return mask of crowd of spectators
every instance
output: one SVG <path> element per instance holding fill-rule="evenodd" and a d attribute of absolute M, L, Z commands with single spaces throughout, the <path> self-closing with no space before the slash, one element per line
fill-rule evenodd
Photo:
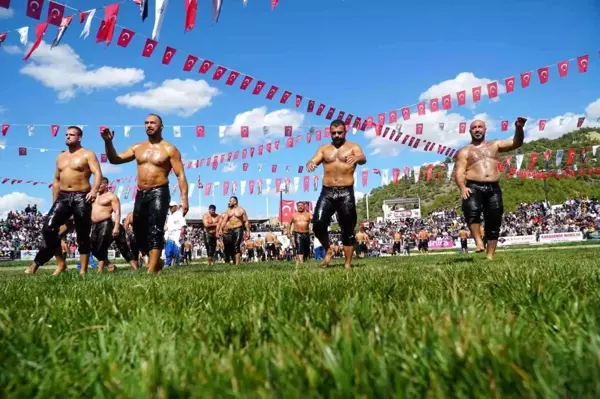
<path fill-rule="evenodd" d="M 594 235 L 600 227 L 600 204 L 596 198 L 589 199 L 571 199 L 562 204 L 550 205 L 544 202 L 522 203 L 515 212 L 504 213 L 501 236 L 532 235 L 580 231 L 586 236 Z M 368 234 L 370 239 L 370 254 L 376 256 L 390 251 L 393 234 L 398 231 L 402 232 L 404 237 L 415 237 L 422 229 L 428 234 L 429 240 L 446 239 L 456 239 L 460 230 L 466 227 L 462 214 L 453 209 L 442 209 L 431 213 L 426 218 L 406 219 L 397 223 L 380 221 L 372 222 L 363 222 L 357 227 Z M 23 210 L 11 211 L 0 223 L 0 249 L 13 251 L 37 249 L 41 243 L 41 230 L 44 218 L 35 205 L 29 205 Z M 192 243 L 195 255 L 205 254 L 202 229 L 189 225 L 184 238 Z M 265 223 L 252 226 L 253 232 L 281 231 L 281 226 L 272 226 Z M 70 255 L 74 254 L 77 249 L 75 231 L 65 236 Z M 341 240 L 337 233 L 331 232 L 331 243 L 337 243 Z M 282 251 L 288 250 L 283 246 Z"/>

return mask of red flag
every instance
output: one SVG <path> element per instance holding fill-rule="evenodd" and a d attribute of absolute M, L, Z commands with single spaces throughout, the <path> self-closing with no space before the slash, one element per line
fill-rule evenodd
<path fill-rule="evenodd" d="M 433 112 L 438 112 L 439 110 L 439 102 L 438 98 L 434 98 L 430 100 L 430 111 Z"/>
<path fill-rule="evenodd" d="M 186 15 L 185 18 L 184 32 L 192 31 L 195 25 L 197 9 L 197 0 L 184 0 L 185 2 Z"/>
<path fill-rule="evenodd" d="M 421 123 L 417 123 L 416 126 L 416 134 L 419 135 L 423 134 L 423 124 Z"/>
<path fill-rule="evenodd" d="M 325 130 L 324 137 L 326 138 L 330 138 L 330 128 L 325 128 Z"/>
<path fill-rule="evenodd" d="M 502 131 L 507 131 L 508 129 L 508 124 L 509 122 L 505 120 L 501 122 L 501 127 Z"/>
<path fill-rule="evenodd" d="M 29 51 L 24 58 L 24 60 L 27 60 L 31 55 L 38 47 L 46 31 L 48 26 L 48 22 L 43 22 L 45 23 L 41 23 L 36 26 L 36 38 L 34 43 Z"/>
<path fill-rule="evenodd" d="M 365 187 L 367 186 L 368 180 L 368 170 L 363 170 L 362 173 L 362 186 Z"/>
<path fill-rule="evenodd" d="M 549 68 L 547 67 L 543 67 L 545 68 L 539 68 L 538 71 L 538 76 L 541 84 L 544 84 L 548 82 L 549 76 Z"/>
<path fill-rule="evenodd" d="M 316 115 L 320 116 L 324 110 L 326 106 L 325 104 L 321 103 L 318 108 L 316 114 Z"/>
<path fill-rule="evenodd" d="M 275 164 L 273 164 L 272 167 L 272 173 L 276 173 L 277 169 L 277 165 Z"/>
<path fill-rule="evenodd" d="M 567 60 L 558 63 L 558 68 L 559 76 L 562 77 L 566 77 L 568 73 L 569 67 L 569 60 Z"/>
<path fill-rule="evenodd" d="M 1 33 L 0 34 L 0 44 L 2 44 L 5 40 L 7 36 L 7 33 L 5 32 Z"/>
<path fill-rule="evenodd" d="M 252 93 L 254 95 L 259 95 L 263 88 L 264 88 L 265 82 L 259 80 L 255 86 Z"/>
<path fill-rule="evenodd" d="M 540 120 L 539 123 L 539 130 L 542 131 L 545 129 L 546 121 L 547 120 Z"/>
<path fill-rule="evenodd" d="M 252 82 L 253 78 L 249 76 L 246 75 L 243 80 L 241 84 L 240 89 L 245 90 L 246 90 L 251 82 Z"/>
<path fill-rule="evenodd" d="M 242 152 L 242 159 L 246 159 L 248 150 L 247 149 L 243 149 Z"/>
<path fill-rule="evenodd" d="M 18 152 L 19 156 L 26 156 L 27 154 L 27 148 L 23 147 L 19 147 L 19 148 Z"/>
<path fill-rule="evenodd" d="M 395 110 L 393 110 L 389 112 L 389 122 L 392 123 L 396 123 L 397 121 L 397 111 Z"/>
<path fill-rule="evenodd" d="M 316 140 L 319 141 L 321 140 L 322 135 L 321 130 L 317 130 L 315 134 Z"/>
<path fill-rule="evenodd" d="M 376 136 L 381 136 L 382 134 L 383 125 L 380 125 L 378 124 L 375 129 L 376 133 Z"/>
<path fill-rule="evenodd" d="M 588 67 L 589 57 L 588 55 L 578 56 L 577 61 L 578 69 L 580 73 L 584 73 L 587 72 Z M 600 56 L 600 51 L 599 54 Z"/>
<path fill-rule="evenodd" d="M 308 192 L 309 191 L 310 181 L 310 176 L 307 175 L 303 177 L 303 184 L 304 192 Z"/>
<path fill-rule="evenodd" d="M 521 73 L 521 84 L 522 88 L 525 88 L 529 86 L 531 79 L 531 72 L 527 72 L 525 73 Z"/>
<path fill-rule="evenodd" d="M 279 148 L 280 141 L 278 140 L 273 143 L 274 148 L 276 151 L 280 149 Z"/>
<path fill-rule="evenodd" d="M 214 64 L 212 61 L 208 60 L 203 60 L 199 70 L 199 73 L 206 74 L 207 72 Z"/>
<path fill-rule="evenodd" d="M 254 154 L 255 150 L 255 149 L 254 147 L 250 147 L 250 152 L 249 150 L 250 154 L 251 159 L 252 158 Z"/>
<path fill-rule="evenodd" d="M 236 71 L 231 71 L 226 81 L 226 85 L 233 85 L 238 77 L 239 77 L 240 73 Z"/>
<path fill-rule="evenodd" d="M 462 90 L 462 91 L 457 92 L 457 102 L 459 106 L 465 105 L 466 101 L 466 90 Z"/>
<path fill-rule="evenodd" d="M 202 138 L 200 137 L 205 137 L 205 127 L 203 126 L 196 126 L 196 137 Z"/>
<path fill-rule="evenodd" d="M 410 119 L 410 109 L 409 107 L 405 107 L 401 109 L 401 113 L 404 120 L 406 120 Z"/>
<path fill-rule="evenodd" d="M 451 96 L 449 95 L 444 95 L 442 98 L 442 106 L 444 110 L 446 110 L 450 109 L 452 105 Z"/>
<path fill-rule="evenodd" d="M 114 31 L 116 25 L 116 21 L 119 9 L 119 3 L 115 3 L 105 7 L 105 15 L 103 20 L 105 24 L 104 28 L 103 39 L 102 41 L 106 41 L 107 47 L 111 42 L 113 37 Z"/>
<path fill-rule="evenodd" d="M 146 41 L 142 54 L 142 56 L 146 57 L 150 57 L 152 54 L 158 43 L 158 42 L 149 38 Z"/>
<path fill-rule="evenodd" d="M 83 23 L 87 17 L 89 13 L 88 11 L 79 11 L 79 17 L 80 23 Z"/>
<path fill-rule="evenodd" d="M 335 108 L 331 107 L 330 108 L 327 113 L 326 115 L 326 119 L 330 119 L 332 118 L 335 111 Z"/>
<path fill-rule="evenodd" d="M 460 122 L 459 125 L 459 134 L 463 134 L 466 133 L 466 122 Z"/>
<path fill-rule="evenodd" d="M 356 117 L 354 122 L 353 126 L 355 129 L 359 129 L 361 125 L 362 121 L 361 117 Z"/>
<path fill-rule="evenodd" d="M 487 88 L 488 98 L 496 98 L 498 94 L 498 89 L 497 82 L 492 82 L 487 84 Z"/>
<path fill-rule="evenodd" d="M 232 157 L 232 153 L 230 151 L 227 155 L 227 160 L 228 162 L 231 161 Z"/>
<path fill-rule="evenodd" d="M 213 75 L 213 80 L 220 80 L 221 78 L 227 70 L 228 69 L 222 66 L 220 64 Z"/>
<path fill-rule="evenodd" d="M 267 99 L 271 100 L 274 96 L 278 90 L 278 87 L 273 85 L 272 85 L 268 92 L 266 96 Z"/>
<path fill-rule="evenodd" d="M 280 100 L 280 103 L 285 104 L 288 100 L 292 93 L 291 92 L 286 90 L 283 94 Z"/>
<path fill-rule="evenodd" d="M 105 163 L 109 160 L 107 160 L 107 155 L 105 154 L 101 154 L 101 155 L 100 159 L 101 163 Z"/>
<path fill-rule="evenodd" d="M 345 112 L 346 111 L 340 111 L 338 114 L 337 118 L 335 119 L 339 120 L 342 120 L 344 118 Z"/>
<path fill-rule="evenodd" d="M 242 126 L 241 129 L 241 137 L 244 138 L 248 138 L 249 136 L 249 127 L 247 126 Z"/>
<path fill-rule="evenodd" d="M 307 112 L 311 112 L 312 113 L 314 109 L 315 103 L 315 101 L 313 100 L 309 100 L 307 108 Z"/>
<path fill-rule="evenodd" d="M 162 64 L 167 65 L 170 63 L 172 59 L 176 52 L 176 49 L 169 46 L 167 46 L 163 55 L 162 62 Z M 192 67 L 194 65 L 197 60 L 192 63 Z M 187 66 L 187 61 L 186 63 L 186 68 Z"/>
<path fill-rule="evenodd" d="M 51 125 L 51 132 L 53 137 L 56 137 L 58 133 L 60 126 L 58 125 Z"/>
<path fill-rule="evenodd" d="M 296 108 L 299 108 L 301 104 L 303 98 L 302 96 L 297 94 L 296 97 L 295 102 Z"/>
<path fill-rule="evenodd" d="M 234 152 L 233 159 L 236 160 L 237 160 L 239 156 L 239 150 L 237 150 Z"/>
<path fill-rule="evenodd" d="M 198 60 L 198 57 L 195 56 L 190 54 L 191 55 L 188 55 L 187 59 L 184 65 L 183 70 L 187 72 L 191 71 L 195 64 Z"/>
<path fill-rule="evenodd" d="M 385 115 L 384 113 L 380 113 L 379 115 L 378 113 L 378 124 L 381 125 L 385 124 Z"/>
<path fill-rule="evenodd" d="M 505 79 L 505 84 L 507 93 L 510 93 L 514 91 L 515 82 L 515 78 L 514 76 Z"/>
<path fill-rule="evenodd" d="M 287 148 L 292 148 L 294 145 L 294 141 L 292 137 L 288 137 L 287 140 Z"/>
<path fill-rule="evenodd" d="M 531 153 L 530 158 L 529 166 L 528 167 L 529 171 L 533 171 L 539 155 L 538 153 L 534 152 L 535 153 Z"/>
<path fill-rule="evenodd" d="M 263 153 L 263 149 L 264 147 L 261 143 L 258 147 L 258 154 L 260 157 Z"/>
<path fill-rule="evenodd" d="M 374 117 L 370 116 L 368 117 L 367 117 L 365 121 L 366 123 L 366 128 L 372 128 L 373 126 L 373 118 Z"/>
<path fill-rule="evenodd" d="M 28 0 L 27 3 L 26 15 L 31 18 L 38 20 L 40 19 L 43 6 L 44 0 Z"/>
<path fill-rule="evenodd" d="M 9 129 L 10 125 L 8 124 L 2 124 L 2 134 L 4 137 L 7 133 Z"/>
<path fill-rule="evenodd" d="M 272 10 L 274 10 L 278 4 L 278 1 L 280 0 L 271 0 L 271 4 Z"/>
<path fill-rule="evenodd" d="M 243 172 L 247 172 L 249 164 L 247 163 L 243 163 Z"/>
<path fill-rule="evenodd" d="M 580 128 L 581 128 L 584 122 L 585 118 L 586 117 L 580 117 L 578 118 L 577 127 Z"/>
<path fill-rule="evenodd" d="M 272 144 L 273 143 L 269 142 L 267 143 L 266 144 L 266 148 L 267 152 L 271 153 L 269 152 L 271 152 Z"/>
<path fill-rule="evenodd" d="M 285 126 L 284 129 L 284 133 L 286 137 L 291 137 L 292 135 L 293 130 L 292 126 Z"/>
<path fill-rule="evenodd" d="M 65 5 L 61 4 L 50 1 L 48 7 L 47 22 L 51 24 L 56 26 L 60 26 L 62 19 L 64 15 Z"/>
<path fill-rule="evenodd" d="M 393 184 L 398 184 L 400 173 L 400 169 L 398 168 L 393 168 L 392 171 L 392 180 Z"/>
<path fill-rule="evenodd" d="M 419 102 L 417 105 L 417 111 L 418 115 L 425 115 L 426 111 L 426 107 L 425 102 Z"/>
<path fill-rule="evenodd" d="M 282 223 L 287 223 L 291 222 L 293 213 L 293 210 L 295 205 L 295 201 L 291 200 L 282 200 L 281 203 L 281 211 L 280 209 L 281 218 L 280 218 Z M 275 2 L 277 1 L 275 0 L 271 0 Z"/>
<path fill-rule="evenodd" d="M 119 35 L 117 42 L 117 45 L 126 48 L 129 44 L 135 34 L 135 32 L 130 30 L 124 27 Z"/>
<path fill-rule="evenodd" d="M 475 102 L 480 101 L 481 95 L 481 86 L 477 86 L 472 89 L 472 94 L 474 103 Z"/>

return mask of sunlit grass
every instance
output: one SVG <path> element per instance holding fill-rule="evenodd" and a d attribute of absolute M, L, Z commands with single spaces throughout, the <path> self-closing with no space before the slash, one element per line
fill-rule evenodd
<path fill-rule="evenodd" d="M 158 277 L 127 271 L 105 276 L 92 273 L 82 280 L 75 271 L 52 279 L 51 268 L 29 277 L 20 270 L 0 272 L 0 383 L 4 396 L 33 397 L 183 397 L 383 397 L 412 396 L 457 397 L 597 397 L 600 393 L 600 293 L 599 248 L 502 253 L 491 263 L 478 256 L 446 256 L 357 260 L 357 267 L 349 273 L 340 267 L 320 271 L 313 262 L 296 269 L 293 263 L 181 267 L 167 270 Z"/>

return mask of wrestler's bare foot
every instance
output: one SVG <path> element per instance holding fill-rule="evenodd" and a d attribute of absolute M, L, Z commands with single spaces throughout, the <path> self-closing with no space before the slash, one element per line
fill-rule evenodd
<path fill-rule="evenodd" d="M 36 273 L 37 269 L 36 265 L 34 264 L 33 264 L 24 270 L 26 274 L 30 274 L 32 275 Z"/>
<path fill-rule="evenodd" d="M 481 247 L 478 247 L 475 249 L 475 253 L 478 253 L 485 252 L 485 248 Z"/>
<path fill-rule="evenodd" d="M 159 274 L 162 270 L 164 267 L 165 262 L 164 261 L 163 259 L 159 258 L 157 261 L 157 263 L 154 271 L 153 272 L 149 266 L 148 269 L 148 273 L 153 274 Z"/>
<path fill-rule="evenodd" d="M 321 262 L 319 266 L 322 268 L 327 268 L 334 255 L 334 254 L 333 250 L 329 249 L 326 253 L 324 260 Z"/>
<path fill-rule="evenodd" d="M 493 261 L 493 255 L 488 255 L 486 258 L 486 259 L 491 261 L 492 259 Z"/>
<path fill-rule="evenodd" d="M 58 266 L 56 270 L 54 271 L 53 276 L 57 276 L 61 274 L 62 273 L 67 271 L 67 266 L 65 265 L 60 265 L 62 266 Z"/>

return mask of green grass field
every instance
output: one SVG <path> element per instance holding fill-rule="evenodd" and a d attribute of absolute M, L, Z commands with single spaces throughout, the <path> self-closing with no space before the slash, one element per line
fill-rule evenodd
<path fill-rule="evenodd" d="M 25 276 L 21 269 L 0 271 L 0 385 L 3 397 L 283 397 L 287 398 L 330 397 L 598 397 L 600 393 L 600 248 L 500 253 L 494 262 L 486 262 L 483 256 L 443 256 L 357 260 L 355 269 L 347 273 L 342 267 L 319 271 L 312 262 L 298 268 L 289 263 L 209 267 L 205 265 L 165 270 L 158 278 L 130 271 L 80 278 L 75 270 L 57 278 L 49 276 L 53 268 L 43 268 L 37 276 Z"/>

